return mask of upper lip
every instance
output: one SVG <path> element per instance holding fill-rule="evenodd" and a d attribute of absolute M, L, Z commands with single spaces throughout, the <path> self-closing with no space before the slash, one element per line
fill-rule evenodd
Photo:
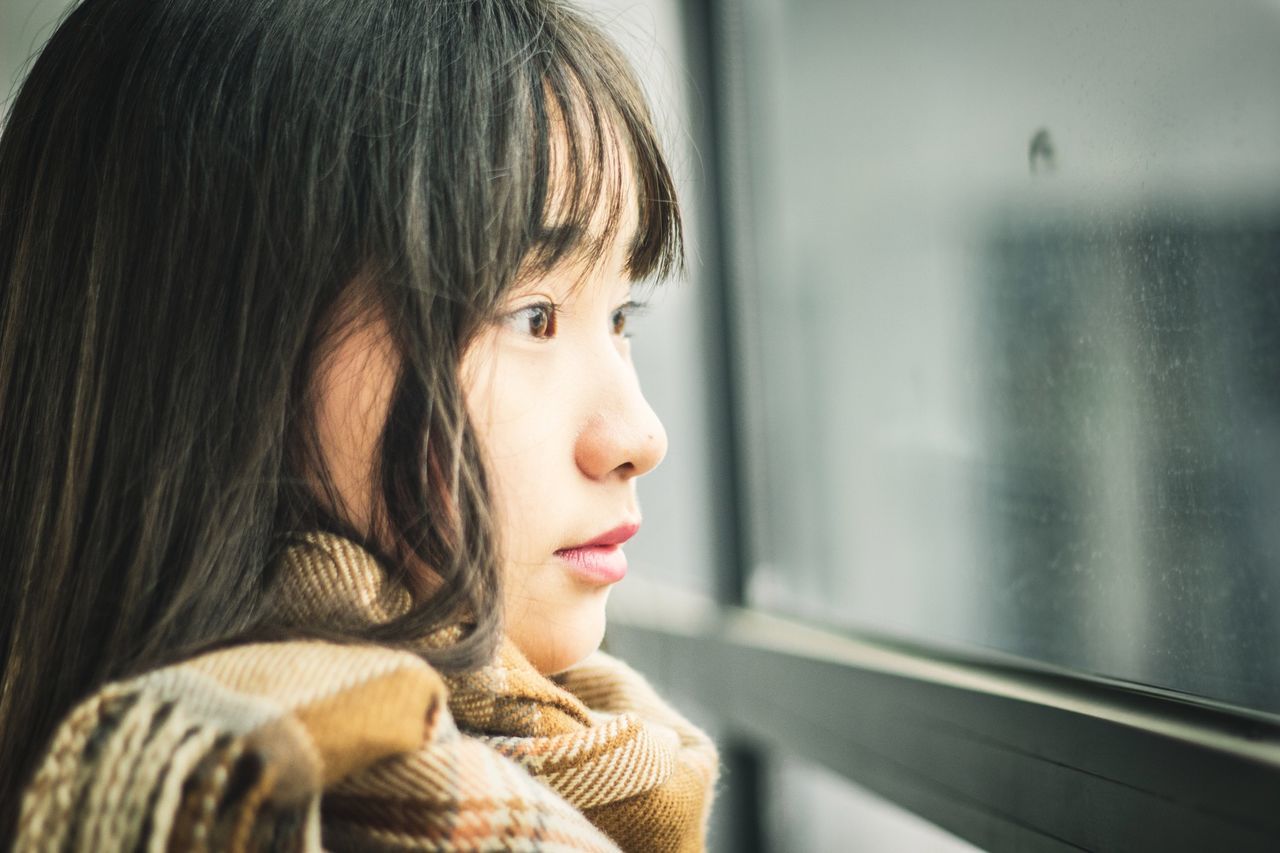
<path fill-rule="evenodd" d="M 624 543 L 636 534 L 640 526 L 639 522 L 628 522 L 603 533 L 588 541 L 564 548 L 559 550 L 573 550 L 590 547 L 600 547 L 618 545 Z"/>

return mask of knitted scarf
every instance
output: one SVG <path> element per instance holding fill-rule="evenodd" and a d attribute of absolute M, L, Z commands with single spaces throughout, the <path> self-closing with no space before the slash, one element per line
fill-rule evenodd
<path fill-rule="evenodd" d="M 213 652 L 102 688 L 64 719 L 23 799 L 16 850 L 418 850 L 701 851 L 718 760 L 709 739 L 666 705 L 637 673 L 601 652 L 556 678 L 544 677 L 507 641 L 489 666 L 462 676 L 444 678 L 415 654 L 381 647 L 292 641 L 238 646 Z M 333 535 L 311 533 L 285 553 L 276 598 L 282 623 L 344 627 L 386 621 L 409 607 L 408 592 L 392 584 L 367 551 Z M 436 646 L 457 635 L 446 631 L 422 641 Z"/>

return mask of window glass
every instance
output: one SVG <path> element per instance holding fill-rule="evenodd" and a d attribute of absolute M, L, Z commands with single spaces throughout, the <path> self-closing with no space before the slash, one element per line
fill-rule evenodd
<path fill-rule="evenodd" d="M 755 538 L 750 592 L 753 603 L 838 626 L 963 650 L 988 650 L 1272 712 L 1280 706 L 1280 258 L 1280 6 L 1269 0 L 1143 0 L 1064 3 L 1059 0 L 744 0 L 744 92 L 750 237 L 741 340 L 753 377 L 747 414 Z"/>

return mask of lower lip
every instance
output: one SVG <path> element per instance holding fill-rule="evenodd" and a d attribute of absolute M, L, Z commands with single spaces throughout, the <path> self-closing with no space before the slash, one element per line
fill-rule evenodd
<path fill-rule="evenodd" d="M 627 570 L 627 559 L 620 546 L 616 545 L 590 546 L 559 550 L 554 553 L 567 564 L 572 572 L 581 580 L 591 585 L 609 585 L 622 580 Z"/>

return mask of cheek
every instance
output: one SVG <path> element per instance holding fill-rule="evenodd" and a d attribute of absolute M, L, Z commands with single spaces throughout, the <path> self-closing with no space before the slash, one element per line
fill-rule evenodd
<path fill-rule="evenodd" d="M 572 583 L 552 553 L 565 544 L 566 523 L 573 519 L 573 424 L 564 416 L 571 405 L 548 378 L 553 372 L 525 362 L 519 354 L 492 353 L 486 361 L 475 361 L 465 379 L 469 413 L 479 435 L 491 476 L 491 489 L 505 557 L 505 622 L 508 636 L 538 670 L 548 675 L 568 668 L 597 649 L 603 635 L 606 589 L 586 594 Z"/>
<path fill-rule="evenodd" d="M 507 370 L 477 388 L 473 415 L 489 469 L 493 506 L 500 531 L 506 566 L 506 586 L 514 596 L 527 602 L 553 595 L 545 577 L 539 577 L 541 567 L 560 543 L 554 541 L 557 534 L 556 521 L 562 513 L 558 504 L 566 495 L 556 462 L 562 454 L 556 443 L 556 432 L 535 395 L 529 394 L 530 385 L 512 380 L 520 378 Z"/>
<path fill-rule="evenodd" d="M 528 559 L 552 531 L 548 523 L 556 518 L 557 499 L 564 499 L 565 474 L 572 462 L 572 428 L 563 416 L 566 403 L 557 397 L 555 383 L 548 380 L 547 365 L 522 352 L 504 352 L 491 337 L 469 351 L 463 363 L 463 380 L 468 413 L 477 432 L 489 470 L 495 509 L 500 523 L 504 546 L 513 560 Z"/>

